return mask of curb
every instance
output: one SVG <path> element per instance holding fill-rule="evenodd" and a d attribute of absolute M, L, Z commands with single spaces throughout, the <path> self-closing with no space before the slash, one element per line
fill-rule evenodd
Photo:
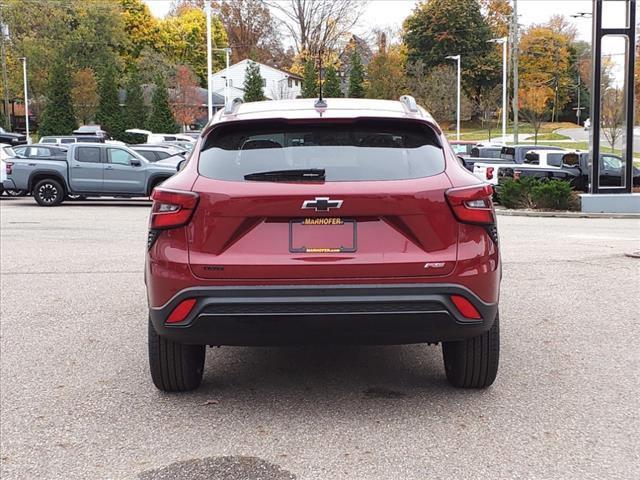
<path fill-rule="evenodd" d="M 549 211 L 521 210 L 516 210 L 496 209 L 496 214 L 504 216 L 529 217 L 544 217 L 567 218 L 589 218 L 612 219 L 633 219 L 640 220 L 640 213 L 636 214 L 632 213 L 595 213 L 575 212 L 557 211 L 559 212 Z"/>

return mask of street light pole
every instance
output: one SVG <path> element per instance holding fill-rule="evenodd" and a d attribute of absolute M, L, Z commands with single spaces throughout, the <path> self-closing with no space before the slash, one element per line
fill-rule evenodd
<path fill-rule="evenodd" d="M 508 37 L 501 37 L 503 38 L 493 39 L 488 41 L 499 44 L 502 44 L 503 50 L 503 67 L 502 90 L 502 133 L 503 141 L 506 141 L 506 134 L 507 112 L 507 49 Z"/>
<path fill-rule="evenodd" d="M 27 60 L 25 56 L 20 58 L 23 64 L 23 72 L 24 94 L 24 101 L 25 119 L 26 135 L 27 143 L 30 144 L 31 142 L 29 128 L 29 118 L 28 95 L 27 72 Z"/>
<path fill-rule="evenodd" d="M 457 55 L 453 56 L 448 56 L 445 58 L 455 60 L 457 61 L 457 98 L 456 121 L 456 139 L 460 141 L 460 121 L 461 99 L 461 55 Z"/>
<path fill-rule="evenodd" d="M 208 120 L 210 121 L 213 115 L 212 86 L 212 67 L 211 26 L 211 7 L 210 2 L 206 1 L 205 4 L 206 21 L 207 37 L 207 88 L 208 110 Z"/>
<path fill-rule="evenodd" d="M 8 81 L 7 77 L 6 54 L 5 43 L 9 37 L 9 30 L 8 25 L 4 24 L 1 7 L 0 5 L 0 41 L 1 51 L 2 71 L 4 106 L 4 118 L 5 122 L 4 126 L 9 132 L 11 129 L 11 125 L 9 109 L 9 102 Z"/>

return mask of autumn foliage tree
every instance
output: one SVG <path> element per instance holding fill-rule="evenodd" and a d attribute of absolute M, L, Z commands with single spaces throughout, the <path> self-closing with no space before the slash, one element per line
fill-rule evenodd
<path fill-rule="evenodd" d="M 200 110 L 201 101 L 196 78 L 192 71 L 187 66 L 181 65 L 177 68 L 172 107 L 175 120 L 182 126 L 184 132 L 189 124 L 193 124 L 197 118 Z"/>
<path fill-rule="evenodd" d="M 534 143 L 537 144 L 538 133 L 543 122 L 546 118 L 549 112 L 548 107 L 548 103 L 553 96 L 553 90 L 545 86 L 533 86 L 519 90 L 520 113 L 527 122 L 530 123 L 534 131 Z"/>
<path fill-rule="evenodd" d="M 77 119 L 83 124 L 89 124 L 94 117 L 97 109 L 99 100 L 98 89 L 98 83 L 94 71 L 89 68 L 77 70 L 73 75 L 72 82 L 73 86 L 71 91 L 74 109 Z"/>
<path fill-rule="evenodd" d="M 368 76 L 367 98 L 390 99 L 397 99 L 403 93 L 405 86 L 405 70 L 404 59 L 400 51 L 400 46 L 392 46 L 394 47 L 378 52 L 369 63 L 367 67 Z"/>
<path fill-rule="evenodd" d="M 617 142 L 623 135 L 623 129 L 625 121 L 624 114 L 624 94 L 622 88 L 609 87 L 602 94 L 602 103 L 601 120 L 604 134 L 612 149 L 615 150 Z"/>

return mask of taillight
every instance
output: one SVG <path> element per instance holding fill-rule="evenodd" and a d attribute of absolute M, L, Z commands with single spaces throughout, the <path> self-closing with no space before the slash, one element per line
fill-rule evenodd
<path fill-rule="evenodd" d="M 478 311 L 469 300 L 462 296 L 458 295 L 452 295 L 451 299 L 454 304 L 459 311 L 465 318 L 470 319 L 477 320 L 482 318 Z"/>
<path fill-rule="evenodd" d="M 514 173 L 514 180 L 520 180 L 521 176 L 521 171 L 517 170 Z"/>
<path fill-rule="evenodd" d="M 460 222 L 483 225 L 495 224 L 495 219 L 492 199 L 493 189 L 491 185 L 483 184 L 469 187 L 455 188 L 447 190 L 446 195 L 447 200 L 455 216 Z"/>
<path fill-rule="evenodd" d="M 6 172 L 8 175 L 12 173 L 12 169 L 14 164 L 12 163 L 14 162 L 6 162 L 5 168 Z"/>
<path fill-rule="evenodd" d="M 489 180 L 493 179 L 494 173 L 494 167 L 487 167 L 486 170 L 486 179 Z"/>
<path fill-rule="evenodd" d="M 150 220 L 150 229 L 168 229 L 183 226 L 189 222 L 197 205 L 199 198 L 198 194 L 194 192 L 171 190 L 159 188 L 155 188 L 151 196 L 153 203 Z"/>

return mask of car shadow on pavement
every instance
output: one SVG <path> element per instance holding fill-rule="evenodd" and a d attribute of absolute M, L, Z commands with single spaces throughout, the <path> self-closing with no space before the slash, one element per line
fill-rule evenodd
<path fill-rule="evenodd" d="M 272 400 L 278 398 L 279 408 L 286 409 L 307 404 L 310 398 L 319 403 L 341 401 L 345 396 L 362 401 L 381 399 L 393 402 L 444 391 L 457 391 L 446 382 L 440 346 L 429 346 L 421 344 L 398 346 L 322 346 L 300 347 L 227 347 L 208 349 L 203 382 L 195 394 L 205 402 L 211 398 L 221 402 L 240 400 L 258 409 L 263 406 L 273 407 Z"/>

